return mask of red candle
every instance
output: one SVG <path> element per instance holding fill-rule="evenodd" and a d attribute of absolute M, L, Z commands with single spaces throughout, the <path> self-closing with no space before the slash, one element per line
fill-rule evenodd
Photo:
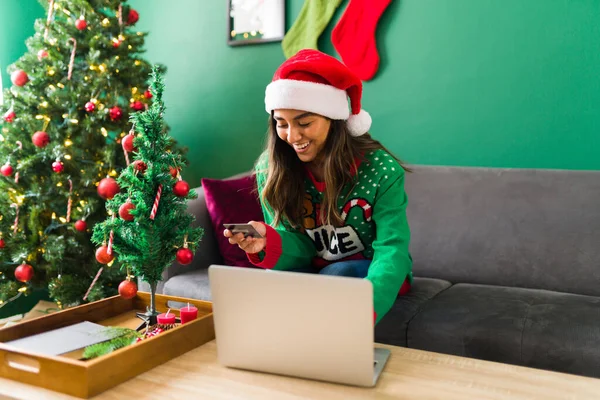
<path fill-rule="evenodd" d="M 195 306 L 190 306 L 188 302 L 188 306 L 180 309 L 180 315 L 181 323 L 184 324 L 188 322 L 192 321 L 196 319 L 198 315 L 198 310 Z"/>
<path fill-rule="evenodd" d="M 171 313 L 170 314 L 170 310 L 168 310 L 167 313 L 164 313 L 157 316 L 157 320 L 158 324 L 167 325 L 171 324 L 175 324 L 175 314 Z"/>

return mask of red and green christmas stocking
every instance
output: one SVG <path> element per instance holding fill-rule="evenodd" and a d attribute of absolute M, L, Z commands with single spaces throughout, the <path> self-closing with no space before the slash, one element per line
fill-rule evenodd
<path fill-rule="evenodd" d="M 332 41 L 334 46 L 344 62 L 360 79 L 364 81 L 372 79 L 375 75 L 378 69 L 380 60 L 376 45 L 375 34 L 377 24 L 381 16 L 387 7 L 391 2 L 391 0 L 351 0 L 342 17 L 332 32 Z"/>

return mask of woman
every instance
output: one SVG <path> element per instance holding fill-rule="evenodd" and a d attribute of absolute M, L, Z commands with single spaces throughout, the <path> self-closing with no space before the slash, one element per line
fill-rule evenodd
<path fill-rule="evenodd" d="M 368 134 L 372 119 L 361 107 L 362 83 L 351 71 L 335 58 L 314 50 L 302 50 L 281 65 L 266 90 L 265 105 L 270 117 L 267 148 L 258 161 L 256 167 L 257 186 L 266 223 L 250 222 L 264 238 L 244 238 L 241 233 L 234 235 L 228 229 L 223 232 L 230 242 L 244 250 L 253 264 L 266 269 L 288 270 L 365 278 L 372 282 L 376 323 L 388 312 L 398 295 L 408 292 L 412 279 L 412 259 L 409 252 L 410 232 L 406 216 L 407 197 L 404 188 L 404 168 L 382 145 Z"/>

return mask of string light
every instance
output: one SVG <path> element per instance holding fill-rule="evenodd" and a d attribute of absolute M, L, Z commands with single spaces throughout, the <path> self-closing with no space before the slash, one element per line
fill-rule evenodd
<path fill-rule="evenodd" d="M 16 196 L 17 203 L 20 205 L 23 204 L 23 203 L 25 196 L 23 195 L 19 195 L 21 196 Z"/>
<path fill-rule="evenodd" d="M 5 140 L 4 136 L 0 134 L 0 142 L 4 142 Z"/>
<path fill-rule="evenodd" d="M 62 113 L 62 118 L 66 118 L 65 119 L 69 116 L 68 113 L 64 113 L 63 115 Z"/>
<path fill-rule="evenodd" d="M 125 36 L 124 36 L 121 34 L 119 34 L 118 37 L 119 40 L 124 41 L 126 39 Z"/>
<path fill-rule="evenodd" d="M 131 50 L 133 48 L 132 45 L 128 45 L 128 49 Z"/>
<path fill-rule="evenodd" d="M 119 69 L 116 69 L 115 72 L 118 73 L 120 72 Z"/>
<path fill-rule="evenodd" d="M 100 64 L 98 67 L 98 68 L 101 72 L 105 72 L 106 70 L 106 65 L 104 64 Z"/>
<path fill-rule="evenodd" d="M 19 287 L 18 292 L 23 293 L 27 291 L 27 286 L 26 288 L 25 286 L 20 288 Z"/>
<path fill-rule="evenodd" d="M 251 31 L 251 36 L 256 36 L 257 32 L 255 31 Z"/>
<path fill-rule="evenodd" d="M 103 19 L 101 23 L 103 27 L 107 27 L 110 26 L 110 20 L 108 18 L 104 18 L 106 19 Z"/>
<path fill-rule="evenodd" d="M 61 83 L 57 83 L 57 86 L 62 89 L 64 88 L 64 85 Z"/>
<path fill-rule="evenodd" d="M 62 182 L 59 182 L 55 185 L 58 187 L 62 187 L 63 186 Z"/>
<path fill-rule="evenodd" d="M 234 37 L 237 35 L 237 32 L 234 30 L 231 31 L 231 36 Z"/>
<path fill-rule="evenodd" d="M 138 88 L 137 87 L 133 87 L 131 90 L 133 94 L 136 94 L 138 92 Z"/>
<path fill-rule="evenodd" d="M 62 223 L 66 223 L 67 222 L 66 218 L 62 217 L 59 218 L 59 219 Z"/>
<path fill-rule="evenodd" d="M 110 171 L 109 175 L 113 176 L 117 176 L 117 171 L 113 169 L 113 170 Z"/>
<path fill-rule="evenodd" d="M 53 221 L 55 218 L 56 220 L 56 215 L 53 211 L 52 216 Z"/>
<path fill-rule="evenodd" d="M 70 122 L 73 124 L 77 124 L 80 122 L 76 119 L 70 119 Z"/>
<path fill-rule="evenodd" d="M 140 66 L 141 64 L 140 60 L 135 60 L 134 63 L 135 66 Z"/>
<path fill-rule="evenodd" d="M 48 106 L 48 102 L 46 101 L 42 101 L 44 102 L 40 103 L 40 106 L 44 108 L 47 108 Z"/>
<path fill-rule="evenodd" d="M 97 68 L 98 67 L 92 64 L 90 64 L 89 69 L 92 70 L 96 70 Z"/>
<path fill-rule="evenodd" d="M 84 76 L 84 80 L 87 81 L 89 81 L 89 77 L 88 76 Z"/>
<path fill-rule="evenodd" d="M 72 145 L 73 143 L 70 139 L 66 139 L 68 140 L 65 140 L 64 145 L 67 147 Z"/>
<path fill-rule="evenodd" d="M 55 74 L 55 70 L 53 69 L 49 69 L 47 73 L 49 76 L 53 76 Z"/>
<path fill-rule="evenodd" d="M 142 32 L 138 32 L 136 33 L 138 36 L 142 36 L 144 34 Z"/>
<path fill-rule="evenodd" d="M 71 13 L 65 8 L 62 9 L 62 10 L 66 15 L 71 16 Z"/>
<path fill-rule="evenodd" d="M 51 85 L 48 86 L 49 89 L 53 91 L 57 90 L 56 89 L 56 88 L 55 86 L 51 84 Z"/>
<path fill-rule="evenodd" d="M 108 134 L 107 130 L 103 127 L 102 126 L 101 131 L 102 135 L 105 137 L 109 136 L 108 135 Z"/>
<path fill-rule="evenodd" d="M 68 154 L 67 154 L 63 157 L 67 160 L 71 160 L 72 156 Z"/>
<path fill-rule="evenodd" d="M 246 40 L 247 39 L 249 35 L 247 34 L 249 33 L 244 33 L 243 36 Z"/>

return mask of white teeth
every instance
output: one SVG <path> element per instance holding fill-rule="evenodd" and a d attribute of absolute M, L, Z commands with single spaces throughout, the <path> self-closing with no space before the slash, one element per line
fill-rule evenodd
<path fill-rule="evenodd" d="M 302 145 L 295 145 L 295 147 L 301 150 L 306 148 L 311 143 L 309 142 L 306 143 Z"/>

